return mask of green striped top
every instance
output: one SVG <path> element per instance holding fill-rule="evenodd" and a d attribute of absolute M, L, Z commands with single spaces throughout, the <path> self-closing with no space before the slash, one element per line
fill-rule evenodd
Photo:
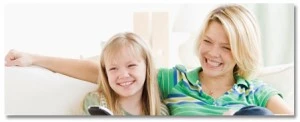
<path fill-rule="evenodd" d="M 202 91 L 201 81 L 198 77 L 198 73 L 202 71 L 202 68 L 200 67 L 190 71 L 186 71 L 185 67 L 178 65 L 171 69 L 167 69 L 163 68 L 159 70 L 158 77 L 158 81 L 161 92 L 165 103 L 169 109 L 170 115 L 186 116 L 207 115 L 211 116 L 218 115 L 223 115 L 223 113 L 229 110 L 237 110 L 245 106 L 252 105 L 266 107 L 267 102 L 270 97 L 277 94 L 281 96 L 278 91 L 265 84 L 264 82 L 258 80 L 254 80 L 248 81 L 239 76 L 235 76 L 236 82 L 231 89 L 218 98 L 215 99 Z"/>
<path fill-rule="evenodd" d="M 92 105 L 95 106 L 101 106 L 107 108 L 107 103 L 105 98 L 103 94 L 99 94 L 99 93 L 95 91 L 93 92 L 89 92 L 85 97 L 83 101 L 83 114 L 86 115 L 90 115 L 88 111 L 88 107 Z M 169 115 L 168 109 L 166 105 L 162 103 L 160 109 L 161 107 L 161 111 L 160 115 Z M 124 116 L 125 115 L 133 115 L 128 112 L 124 110 L 122 110 Z"/>

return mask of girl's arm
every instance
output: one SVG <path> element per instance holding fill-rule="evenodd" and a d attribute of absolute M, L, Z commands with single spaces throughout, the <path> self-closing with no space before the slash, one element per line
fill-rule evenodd
<path fill-rule="evenodd" d="M 4 65 L 9 66 L 27 66 L 34 65 L 43 67 L 55 72 L 57 72 L 68 76 L 87 81 L 94 83 L 97 83 L 98 73 L 98 66 L 99 68 L 98 62 L 91 61 L 87 60 L 75 59 L 60 58 L 56 57 L 52 57 L 37 55 L 21 52 L 14 50 L 10 50 L 6 56 L 5 58 L 6 64 Z"/>

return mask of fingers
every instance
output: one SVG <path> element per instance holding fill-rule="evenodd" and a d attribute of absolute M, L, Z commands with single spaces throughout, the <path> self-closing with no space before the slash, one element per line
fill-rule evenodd
<path fill-rule="evenodd" d="M 21 62 L 20 64 L 20 60 L 12 60 L 7 62 L 6 61 L 5 66 L 20 66 Z"/>
<path fill-rule="evenodd" d="M 17 55 L 16 51 L 12 49 L 12 50 L 9 51 L 5 57 L 5 62 L 6 60 L 5 66 L 10 66 L 19 65 L 17 64 L 21 62 L 15 59 L 17 59 Z"/>
<path fill-rule="evenodd" d="M 22 66 L 20 67 L 28 66 L 32 65 L 32 56 L 31 58 L 30 54 L 22 52 L 21 52 L 14 50 L 10 50 L 7 54 L 5 58 L 6 64 L 5 62 L 5 66 Z"/>
<path fill-rule="evenodd" d="M 5 61 L 10 61 L 12 55 L 12 51 L 14 50 L 10 50 L 5 57 Z"/>

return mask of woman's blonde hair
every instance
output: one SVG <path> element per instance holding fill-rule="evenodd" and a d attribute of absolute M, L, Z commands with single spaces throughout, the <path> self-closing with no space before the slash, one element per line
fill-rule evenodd
<path fill-rule="evenodd" d="M 255 18 L 247 9 L 240 5 L 232 4 L 230 5 L 224 5 L 217 8 L 212 11 L 208 16 L 205 21 L 196 44 L 197 55 L 199 53 L 198 50 L 199 50 L 201 41 L 209 25 L 212 21 L 219 22 L 223 27 L 227 34 L 229 41 L 233 57 L 237 64 L 234 68 L 233 73 L 241 76 L 246 79 L 251 79 L 256 73 L 259 68 L 261 62 L 260 39 L 260 35 L 259 28 L 256 22 Z"/>
<path fill-rule="evenodd" d="M 98 81 L 99 86 L 98 90 L 99 94 L 103 94 L 107 100 L 107 106 L 114 114 L 119 115 L 123 115 L 119 102 L 118 95 L 109 85 L 108 79 L 105 66 L 105 61 L 109 62 L 114 59 L 118 60 L 114 57 L 117 53 L 120 53 L 122 47 L 126 47 L 131 51 L 127 52 L 137 56 L 142 56 L 145 62 L 146 68 L 146 79 L 143 87 L 142 100 L 142 110 L 145 115 L 160 115 L 160 109 L 161 103 L 159 93 L 156 76 L 157 76 L 150 49 L 147 45 L 145 41 L 137 35 L 129 32 L 124 33 L 120 33 L 115 35 L 107 42 L 102 51 L 100 58 L 100 67 Z"/>

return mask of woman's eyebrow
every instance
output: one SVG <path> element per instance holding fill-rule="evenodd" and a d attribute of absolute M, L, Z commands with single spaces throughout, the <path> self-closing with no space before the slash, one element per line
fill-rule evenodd
<path fill-rule="evenodd" d="M 212 40 L 209 36 L 205 35 L 204 38 L 209 38 L 207 39 Z"/>

